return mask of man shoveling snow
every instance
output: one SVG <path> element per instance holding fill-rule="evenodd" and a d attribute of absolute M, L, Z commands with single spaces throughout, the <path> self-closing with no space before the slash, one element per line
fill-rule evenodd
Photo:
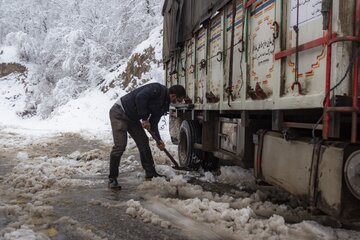
<path fill-rule="evenodd" d="M 161 140 L 157 145 L 160 150 L 165 150 L 165 145 L 160 136 L 158 128 L 158 124 L 162 116 L 168 112 L 170 103 L 181 102 L 186 95 L 185 89 L 180 85 L 175 85 L 169 88 L 157 83 L 152 83 L 134 90 L 119 99 L 110 110 L 110 118 L 114 143 L 110 156 L 110 170 L 108 187 L 112 189 L 120 189 L 117 179 L 119 172 L 120 159 L 124 152 L 127 144 L 127 132 L 133 138 L 139 150 L 142 167 L 145 171 L 145 179 L 150 180 L 154 177 L 163 177 L 156 172 L 148 138 L 144 129 L 146 129 L 154 133 L 156 137 Z"/>

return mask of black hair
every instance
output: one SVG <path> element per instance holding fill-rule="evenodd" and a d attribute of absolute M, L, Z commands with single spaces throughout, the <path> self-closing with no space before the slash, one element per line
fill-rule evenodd
<path fill-rule="evenodd" d="M 169 88 L 169 94 L 175 94 L 177 98 L 184 97 L 186 97 L 186 91 L 184 87 L 180 85 L 174 85 Z"/>

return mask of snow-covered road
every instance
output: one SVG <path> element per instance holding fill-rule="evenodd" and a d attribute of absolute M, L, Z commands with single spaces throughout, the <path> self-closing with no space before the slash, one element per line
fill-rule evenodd
<path fill-rule="evenodd" d="M 29 134 L 21 134 L 8 128 L 3 128 L 0 132 L 0 238 L 5 240 L 14 239 L 360 239 L 360 232 L 324 226 L 317 222 L 336 227 L 337 222 L 323 216 L 312 216 L 293 198 L 287 194 L 270 186 L 257 186 L 251 172 L 237 167 L 222 167 L 221 172 L 213 173 L 175 171 L 169 166 L 169 162 L 161 151 L 153 150 L 159 172 L 166 175 L 170 180 L 158 179 L 148 182 L 143 181 L 143 175 L 134 143 L 130 141 L 129 147 L 121 163 L 121 176 L 119 180 L 123 188 L 120 192 L 113 192 L 107 189 L 106 182 L 108 165 L 107 158 L 110 147 L 109 141 L 105 141 L 75 133 Z M 176 147 L 167 142 L 170 152 L 175 156 Z M 312 219 L 318 221 L 301 221 L 304 219 Z"/>

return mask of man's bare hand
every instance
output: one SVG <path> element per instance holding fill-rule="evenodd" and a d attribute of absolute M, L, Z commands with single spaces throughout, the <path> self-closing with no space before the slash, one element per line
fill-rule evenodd
<path fill-rule="evenodd" d="M 165 147 L 165 145 L 163 141 L 161 139 L 157 145 L 158 149 L 159 147 L 159 150 L 164 151 Z"/>
<path fill-rule="evenodd" d="M 151 125 L 149 121 L 147 120 L 141 122 L 143 128 L 148 130 L 149 132 L 151 129 Z"/>

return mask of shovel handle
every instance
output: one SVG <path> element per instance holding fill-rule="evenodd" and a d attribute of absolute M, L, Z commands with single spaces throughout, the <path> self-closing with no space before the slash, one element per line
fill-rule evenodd
<path fill-rule="evenodd" d="M 179 168 L 179 166 L 175 159 L 173 157 L 168 151 L 165 147 L 164 150 L 164 151 L 168 157 L 169 157 L 171 161 L 175 166 L 175 167 Z"/>
<path fill-rule="evenodd" d="M 171 161 L 175 166 L 177 168 L 179 168 L 179 166 L 175 159 L 173 157 L 168 151 L 165 147 L 164 150 L 163 150 L 168 157 L 169 157 Z M 148 130 L 148 131 L 152 137 L 156 142 L 158 144 L 160 144 L 160 140 L 155 134 L 155 133 L 150 130 Z"/>

